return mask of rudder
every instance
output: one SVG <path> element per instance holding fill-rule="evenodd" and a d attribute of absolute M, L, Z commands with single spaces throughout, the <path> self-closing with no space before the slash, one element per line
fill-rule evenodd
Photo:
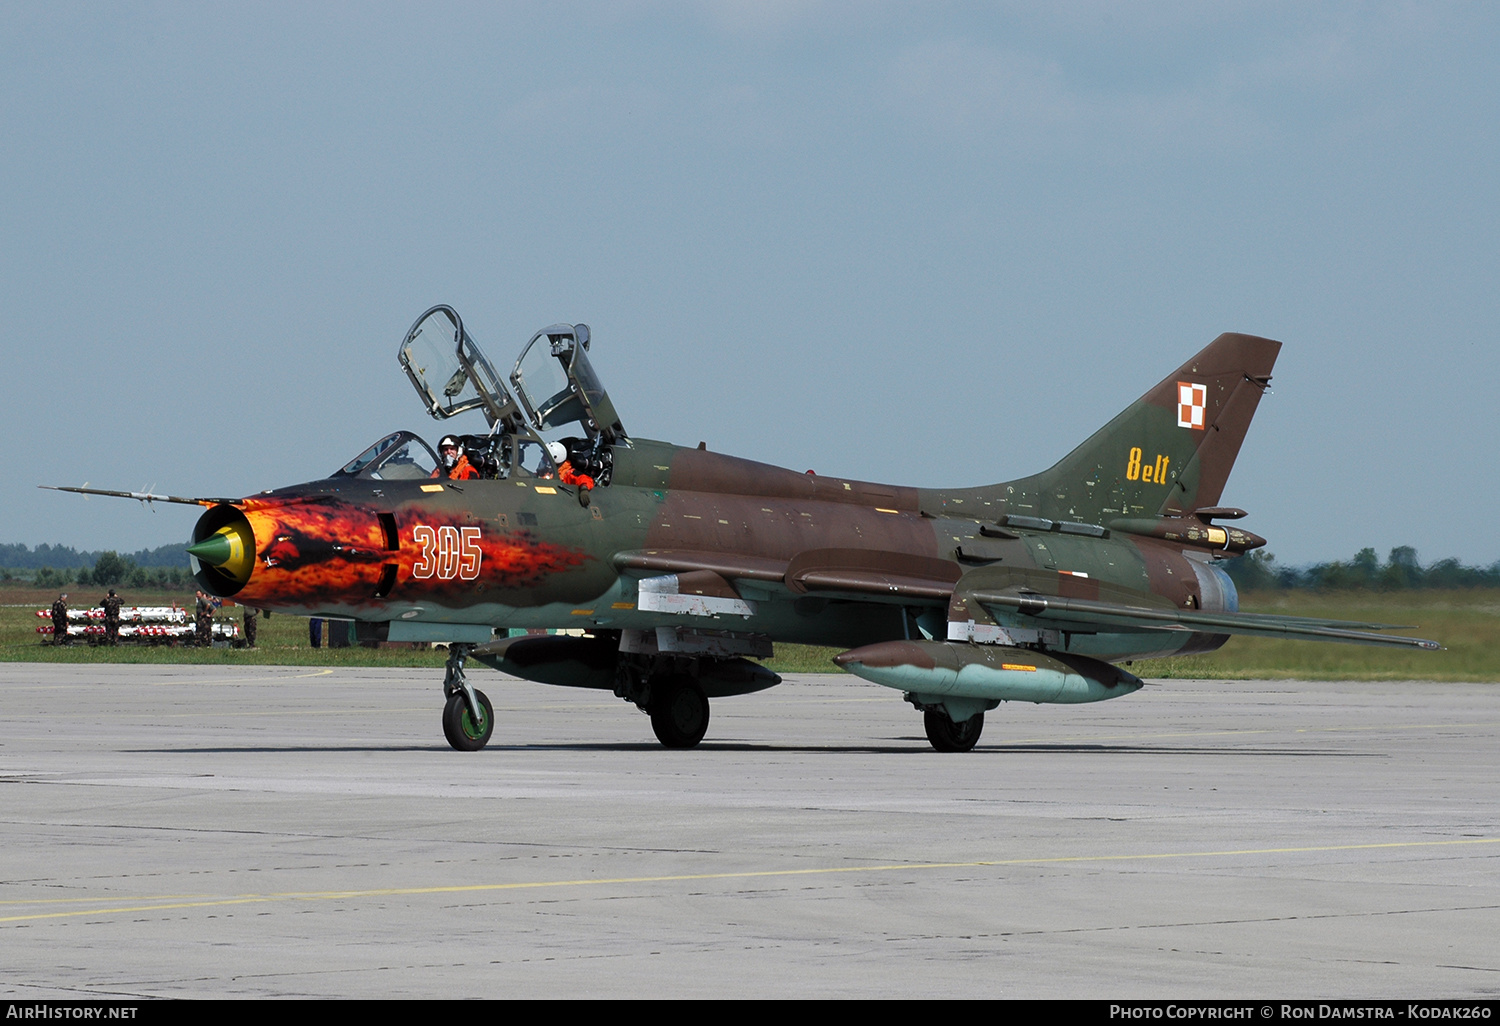
<path fill-rule="evenodd" d="M 1115 519 L 1175 514 L 1217 505 L 1281 348 L 1276 340 L 1225 332 L 1048 470 L 1006 485 L 1006 508 L 1011 512 L 1100 523 Z"/>

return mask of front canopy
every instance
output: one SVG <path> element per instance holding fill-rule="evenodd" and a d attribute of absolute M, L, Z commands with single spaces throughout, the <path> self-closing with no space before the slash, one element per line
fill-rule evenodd
<path fill-rule="evenodd" d="M 486 357 L 468 335 L 458 314 L 450 306 L 438 305 L 425 312 L 407 333 L 398 352 L 398 360 L 416 389 L 430 415 L 437 419 L 445 419 L 472 409 L 481 409 L 492 426 L 511 417 L 519 418 L 519 410 Z"/>

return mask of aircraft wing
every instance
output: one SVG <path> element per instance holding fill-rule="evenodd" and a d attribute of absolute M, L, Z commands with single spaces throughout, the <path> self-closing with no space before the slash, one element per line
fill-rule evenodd
<path fill-rule="evenodd" d="M 788 560 L 734 553 L 663 549 L 634 550 L 616 554 L 615 564 L 620 570 L 661 574 L 713 573 L 728 581 L 741 580 L 782 584 L 795 594 L 816 594 L 904 605 L 946 605 L 961 572 L 955 564 L 942 559 L 888 551 L 826 548 L 804 550 Z"/>
<path fill-rule="evenodd" d="M 780 583 L 799 594 L 824 594 L 908 606 L 948 604 L 960 571 L 953 563 L 905 554 L 863 550 L 820 549 L 803 551 L 788 561 L 734 553 L 664 549 L 619 552 L 614 561 L 621 570 L 659 574 L 713 574 L 728 582 L 738 580 Z M 1431 640 L 1371 633 L 1377 631 L 1409 628 L 1390 624 L 1266 614 L 1185 610 L 1169 606 L 1147 607 L 1114 602 L 1002 591 L 966 590 L 965 596 L 1004 616 L 1032 621 L 1037 627 L 1084 632 L 1113 631 L 1139 632 L 1164 631 L 1253 635 L 1438 650 L 1441 646 Z"/>
<path fill-rule="evenodd" d="M 1425 639 L 1369 633 L 1376 630 L 1409 629 L 1396 625 L 1265 614 L 1140 607 L 1100 601 L 1025 593 L 974 591 L 966 595 L 993 612 L 1030 619 L 1040 626 L 1064 630 L 1187 631 L 1217 634 L 1238 634 L 1439 650 L 1439 643 Z"/>
<path fill-rule="evenodd" d="M 785 573 L 786 561 L 742 554 L 673 549 L 644 549 L 617 553 L 613 562 L 619 570 L 663 574 L 705 571 L 715 573 L 729 580 L 737 579 L 780 583 Z"/>
<path fill-rule="evenodd" d="M 39 488 L 85 494 L 136 499 L 143 502 L 153 502 L 158 501 L 172 503 L 211 506 L 225 503 L 232 504 L 241 500 L 222 498 L 190 498 L 144 492 L 97 489 L 85 487 L 38 485 Z"/>

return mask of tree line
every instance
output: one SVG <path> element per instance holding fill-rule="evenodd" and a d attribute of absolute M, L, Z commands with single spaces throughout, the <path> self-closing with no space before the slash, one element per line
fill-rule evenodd
<path fill-rule="evenodd" d="M 23 544 L 0 544 L 0 567 L 15 570 L 38 570 L 51 567 L 56 570 L 72 570 L 95 567 L 106 551 L 80 551 L 68 546 L 42 544 L 33 549 Z M 185 543 L 176 543 L 120 555 L 112 549 L 108 551 L 108 556 L 128 560 L 136 567 L 189 569 L 189 560 L 184 548 Z"/>
<path fill-rule="evenodd" d="M 185 566 L 141 566 L 130 556 L 124 556 L 108 550 L 99 554 L 92 566 L 57 569 L 45 566 L 35 571 L 31 578 L 32 586 L 44 588 L 65 588 L 70 585 L 144 589 L 151 588 L 178 588 L 192 584 L 193 579 L 190 569 Z M 0 579 L 14 580 L 12 572 L 8 569 L 0 573 Z"/>
<path fill-rule="evenodd" d="M 1417 549 L 1410 546 L 1399 546 L 1392 549 L 1383 563 L 1372 548 L 1363 548 L 1350 560 L 1319 563 L 1301 567 L 1278 565 L 1273 554 L 1259 550 L 1221 564 L 1240 590 L 1341 589 L 1365 590 L 1460 589 L 1500 586 L 1500 560 L 1487 567 L 1462 565 L 1456 558 L 1443 559 L 1424 566 L 1418 559 Z"/>

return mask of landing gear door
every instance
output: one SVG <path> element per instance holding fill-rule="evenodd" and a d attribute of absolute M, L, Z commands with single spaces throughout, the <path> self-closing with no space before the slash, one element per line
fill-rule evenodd
<path fill-rule="evenodd" d="M 416 389 L 430 415 L 437 419 L 445 419 L 472 409 L 482 409 L 491 426 L 520 415 L 519 409 L 489 362 L 467 334 L 456 311 L 445 305 L 437 305 L 423 314 L 407 334 L 398 352 L 398 360 Z"/>
<path fill-rule="evenodd" d="M 540 431 L 576 422 L 583 425 L 590 439 L 601 445 L 609 445 L 627 438 L 614 407 L 595 374 L 587 357 L 590 335 L 587 325 L 557 324 L 538 332 L 523 351 L 511 373 L 511 381 L 534 427 Z"/>

